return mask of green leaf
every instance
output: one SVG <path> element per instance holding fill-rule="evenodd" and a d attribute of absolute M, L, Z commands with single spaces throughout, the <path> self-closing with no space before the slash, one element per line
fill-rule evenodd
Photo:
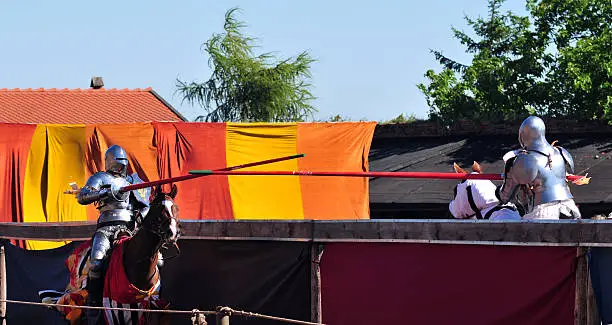
<path fill-rule="evenodd" d="M 305 51 L 292 58 L 278 59 L 269 53 L 254 54 L 255 39 L 242 33 L 246 25 L 234 17 L 239 8 L 231 8 L 225 14 L 224 33 L 212 35 L 201 47 L 209 56 L 208 63 L 213 72 L 206 82 L 188 82 L 177 80 L 176 86 L 184 101 L 201 106 L 206 111 L 206 115 L 198 116 L 197 120 L 215 122 L 279 122 L 302 121 L 317 111 L 310 103 L 315 98 L 310 91 L 311 84 L 307 81 L 311 78 L 310 65 L 316 61 Z"/>

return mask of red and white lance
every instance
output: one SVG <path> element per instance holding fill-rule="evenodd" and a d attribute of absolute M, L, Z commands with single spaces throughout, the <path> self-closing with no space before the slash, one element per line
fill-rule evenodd
<path fill-rule="evenodd" d="M 187 180 L 205 176 L 208 176 L 204 174 L 193 174 L 189 173 L 191 174 L 180 176 L 174 177 L 153 181 L 140 183 L 126 186 L 121 188 L 121 192 L 129 191 L 144 188 Z M 233 166 L 220 169 L 214 170 L 214 172 L 230 172 L 239 169 L 263 165 L 283 161 L 304 157 L 306 154 L 297 154 L 293 155 L 276 158 L 254 162 L 240 165 Z"/>
<path fill-rule="evenodd" d="M 494 180 L 503 180 L 503 174 L 454 173 L 434 172 L 329 172 L 323 171 L 319 172 L 305 171 L 229 171 L 207 170 L 193 170 L 188 173 L 196 175 L 231 175 L 235 176 L 239 175 L 248 176 L 296 176 L 351 177 L 370 177 L 409 178 L 432 179 L 456 179 L 454 180 L 467 179 Z M 568 175 L 567 179 L 579 185 L 587 184 L 590 179 L 587 175 L 582 176 L 576 175 Z"/>
<path fill-rule="evenodd" d="M 203 174 L 190 174 L 170 178 L 146 182 L 125 186 L 120 189 L 120 192 L 123 192 L 140 189 L 154 186 L 183 181 L 200 177 L 207 176 Z M 293 155 L 275 158 L 244 164 L 219 169 L 213 171 L 232 171 L 238 169 L 252 167 L 283 161 L 304 157 L 306 154 L 296 154 Z M 76 184 L 77 183 L 69 183 L 72 189 L 64 192 L 64 194 L 72 194 L 77 195 L 80 190 Z"/>
<path fill-rule="evenodd" d="M 191 170 L 188 175 L 179 176 L 175 177 L 125 186 L 121 188 L 122 192 L 128 191 L 187 180 L 205 176 L 225 175 L 230 176 L 308 176 L 331 177 L 345 177 L 406 178 L 429 179 L 451 179 L 456 180 L 469 179 L 492 180 L 503 180 L 503 174 L 458 173 L 442 172 L 352 172 L 330 171 L 238 171 L 235 170 L 304 157 L 305 153 L 281 157 L 213 170 Z M 573 183 L 579 185 L 588 184 L 590 179 L 587 174 L 582 176 L 578 175 L 568 175 L 567 179 Z M 75 194 L 79 191 L 68 191 L 64 192 Z"/>

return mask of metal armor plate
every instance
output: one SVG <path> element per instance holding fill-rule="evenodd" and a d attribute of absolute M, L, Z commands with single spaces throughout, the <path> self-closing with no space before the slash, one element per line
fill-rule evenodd
<path fill-rule="evenodd" d="M 569 191 L 566 179 L 566 162 L 558 150 L 554 150 L 550 148 L 552 153 L 550 157 L 541 153 L 530 150 L 527 154 L 522 154 L 518 155 L 510 172 L 514 180 L 519 184 L 524 184 L 533 188 L 534 197 L 534 205 L 556 201 L 560 201 L 574 198 Z"/>
<path fill-rule="evenodd" d="M 149 198 L 151 194 L 151 188 L 147 187 L 142 189 L 132 190 L 131 195 L 134 199 L 134 200 L 140 204 L 144 207 L 149 207 Z M 139 184 L 144 182 L 137 173 L 133 173 L 127 177 L 127 181 L 132 184 Z"/>
<path fill-rule="evenodd" d="M 502 158 L 504 162 L 506 162 L 510 159 L 514 158 L 519 154 L 522 152 L 524 152 L 524 149 L 515 149 L 517 150 L 512 150 L 506 153 Z"/>
<path fill-rule="evenodd" d="M 569 168 L 569 172 L 571 173 L 574 173 L 574 163 L 573 159 L 571 155 L 565 148 L 556 146 L 558 147 L 555 147 L 558 149 L 566 163 Z"/>
<path fill-rule="evenodd" d="M 104 208 L 99 209 L 102 211 L 113 209 L 126 209 L 129 205 L 128 195 L 123 195 L 119 193 L 111 193 L 103 202 Z M 129 185 L 126 179 L 119 177 L 113 177 L 109 183 L 102 186 L 105 187 L 109 187 L 111 191 L 116 191 L 122 187 Z"/>
<path fill-rule="evenodd" d="M 96 204 L 100 214 L 98 221 L 100 223 L 115 221 L 130 221 L 132 213 L 129 209 L 129 205 L 128 196 L 115 195 L 119 193 L 110 193 L 97 201 Z M 129 184 L 123 177 L 115 177 L 108 173 L 104 172 L 97 172 L 88 179 L 86 185 L 96 190 L 106 188 L 111 191 L 111 192 Z"/>
<path fill-rule="evenodd" d="M 87 181 L 85 185 L 85 186 L 89 186 L 97 190 L 101 189 L 103 185 L 107 185 L 112 183 L 114 177 L 108 173 L 101 171 L 102 172 L 97 172 L 90 177 Z"/>

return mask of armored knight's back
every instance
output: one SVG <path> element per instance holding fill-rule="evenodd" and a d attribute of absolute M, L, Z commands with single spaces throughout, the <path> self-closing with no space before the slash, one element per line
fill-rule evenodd
<path fill-rule="evenodd" d="M 560 201 L 570 199 L 574 199 L 569 189 L 566 178 L 566 167 L 568 164 L 567 160 L 564 156 L 564 149 L 550 146 L 542 150 L 527 150 L 520 154 L 517 158 L 516 164 L 522 164 L 523 168 L 530 171 L 535 174 L 534 179 L 529 183 L 534 193 L 534 204 L 537 205 L 554 201 Z"/>
<path fill-rule="evenodd" d="M 517 193 L 524 194 L 522 200 L 528 203 L 527 207 L 533 206 L 533 210 L 527 209 L 523 218 L 534 219 L 580 218 L 580 212 L 573 201 L 573 197 L 568 186 L 566 167 L 570 173 L 574 173 L 574 164 L 572 156 L 564 148 L 551 145 L 545 137 L 545 123 L 540 117 L 530 116 L 524 120 L 519 129 L 519 141 L 521 149 L 508 152 L 504 157 L 505 164 L 503 182 L 496 192 L 500 201 L 507 202 L 513 199 Z"/>

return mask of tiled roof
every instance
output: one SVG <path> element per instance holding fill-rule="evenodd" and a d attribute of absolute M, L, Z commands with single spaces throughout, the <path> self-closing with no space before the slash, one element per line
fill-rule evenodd
<path fill-rule="evenodd" d="M 160 121 L 180 121 L 186 120 L 150 88 L 142 89 L 138 88 L 134 89 L 57 89 L 53 88 L 49 89 L 5 89 L 0 89 L 0 122 L 11 123 L 87 124 L 100 123 L 122 123 Z"/>

